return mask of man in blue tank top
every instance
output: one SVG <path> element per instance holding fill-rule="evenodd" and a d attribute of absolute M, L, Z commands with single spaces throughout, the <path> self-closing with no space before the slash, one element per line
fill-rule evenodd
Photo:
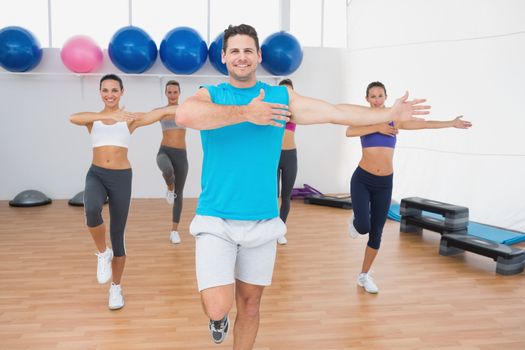
<path fill-rule="evenodd" d="M 270 285 L 275 261 L 277 239 L 285 235 L 286 227 L 279 217 L 276 178 L 285 123 L 291 120 L 297 124 L 309 124 L 330 123 L 346 125 L 367 125 L 395 120 L 413 119 L 413 115 L 428 114 L 428 106 L 421 105 L 424 100 L 407 101 L 408 94 L 399 99 L 393 107 L 380 109 L 345 104 L 333 105 L 323 101 L 302 96 L 284 86 L 271 86 L 257 80 L 256 69 L 262 58 L 256 31 L 252 26 L 243 25 L 231 26 L 224 32 L 222 59 L 228 68 L 229 82 L 213 86 L 204 86 L 192 97 L 179 106 L 176 119 L 179 125 L 200 130 L 203 150 L 202 189 L 197 208 L 197 213 L 190 226 L 190 233 L 196 238 L 196 270 L 198 285 L 205 312 L 210 319 L 209 330 L 214 342 L 221 343 L 229 331 L 228 314 L 235 298 L 237 309 L 234 337 L 234 349 L 252 349 L 259 326 L 259 307 L 264 287 Z"/>

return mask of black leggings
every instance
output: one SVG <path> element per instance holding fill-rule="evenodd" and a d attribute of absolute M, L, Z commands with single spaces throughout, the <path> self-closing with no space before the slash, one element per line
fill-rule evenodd
<path fill-rule="evenodd" d="M 282 149 L 277 173 L 278 179 L 278 185 L 282 179 L 281 192 L 281 200 L 280 217 L 283 222 L 286 222 L 290 209 L 291 195 L 295 181 L 298 169 L 297 162 L 297 149 L 291 149 L 289 150 L 283 150 Z"/>
<path fill-rule="evenodd" d="M 185 149 L 174 148 L 161 145 L 156 158 L 158 167 L 162 171 L 162 175 L 167 185 L 174 185 L 174 191 L 176 195 L 174 202 L 172 213 L 172 221 L 175 223 L 179 223 L 183 204 L 183 191 L 188 171 L 188 166 L 187 153 Z"/>
<path fill-rule="evenodd" d="M 367 245 L 374 249 L 379 249 L 380 246 L 382 233 L 386 220 L 391 201 L 393 182 L 393 174 L 385 176 L 376 176 L 358 167 L 353 174 L 351 181 L 351 191 L 352 205 L 354 216 L 354 220 L 353 224 L 356 230 L 361 234 L 369 233 L 369 239 Z"/>
<path fill-rule="evenodd" d="M 95 227 L 103 224 L 103 219 L 101 214 L 103 205 L 107 197 L 109 201 L 110 227 L 110 237 L 114 256 L 118 257 L 126 255 L 125 248 L 125 228 L 127 220 L 131 198 L 132 178 L 132 169 L 108 169 L 91 165 L 86 177 L 84 196 L 84 208 L 86 219 L 86 223 L 88 227 Z"/>

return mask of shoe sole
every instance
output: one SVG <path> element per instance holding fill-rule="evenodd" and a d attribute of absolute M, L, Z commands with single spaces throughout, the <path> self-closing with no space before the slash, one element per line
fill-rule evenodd
<path fill-rule="evenodd" d="M 107 280 L 101 282 L 99 278 L 98 277 L 97 275 L 97 280 L 99 284 L 105 284 L 109 282 L 111 280 L 112 276 L 112 270 Z M 111 249 L 111 256 L 110 263 L 110 267 L 113 267 L 111 266 L 112 262 L 113 258 L 114 258 L 113 252 Z"/>
<path fill-rule="evenodd" d="M 118 310 L 123 308 L 125 304 L 120 305 L 122 306 L 109 306 L 108 304 L 108 308 L 111 310 Z"/>
<path fill-rule="evenodd" d="M 224 335 L 223 339 L 219 341 L 216 341 L 213 337 L 212 332 L 209 328 L 209 332 L 211 339 L 212 337 L 212 341 L 216 344 L 220 344 L 223 343 L 226 339 L 228 335 L 229 331 L 229 322 L 228 325 L 228 331 L 225 332 Z"/>
<path fill-rule="evenodd" d="M 98 277 L 97 275 L 97 280 L 99 284 L 105 284 L 109 282 L 110 280 L 111 282 L 112 276 L 112 270 L 110 274 L 107 279 L 108 280 L 102 281 L 98 278 Z"/>
<path fill-rule="evenodd" d="M 347 230 L 349 236 L 353 239 L 355 239 L 359 237 L 359 233 L 357 231 L 353 231 L 356 229 L 354 227 L 353 229 L 353 224 L 351 228 L 350 225 L 350 223 Z"/>
<path fill-rule="evenodd" d="M 358 282 L 357 285 L 363 288 L 367 293 L 374 294 L 378 294 L 378 290 L 376 291 L 370 291 L 366 289 L 364 285 L 363 285 Z"/>
<path fill-rule="evenodd" d="M 352 227 L 351 228 L 349 224 L 347 231 L 349 236 L 353 239 L 354 239 L 358 238 L 360 234 L 356 231 L 353 231 L 356 229 Z"/>
<path fill-rule="evenodd" d="M 106 281 L 100 281 L 97 276 L 97 279 L 98 283 L 102 285 L 103 284 L 105 284 L 109 282 L 109 280 L 110 282 L 112 278 L 112 274 L 111 274 Z"/>

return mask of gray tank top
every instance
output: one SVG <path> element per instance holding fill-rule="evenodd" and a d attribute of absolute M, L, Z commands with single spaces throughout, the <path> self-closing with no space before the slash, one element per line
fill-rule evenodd
<path fill-rule="evenodd" d="M 174 119 L 165 119 L 167 120 L 162 119 L 160 120 L 162 131 L 173 129 L 184 129 L 184 127 L 180 126 L 177 125 Z"/>

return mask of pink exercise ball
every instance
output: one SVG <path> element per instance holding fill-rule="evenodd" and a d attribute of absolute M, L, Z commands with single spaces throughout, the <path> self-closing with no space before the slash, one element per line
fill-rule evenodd
<path fill-rule="evenodd" d="M 101 66 L 103 59 L 103 52 L 94 40 L 87 36 L 81 35 L 76 35 L 67 40 L 61 50 L 61 59 L 65 66 L 70 70 L 77 73 L 88 73 L 96 70 Z"/>

